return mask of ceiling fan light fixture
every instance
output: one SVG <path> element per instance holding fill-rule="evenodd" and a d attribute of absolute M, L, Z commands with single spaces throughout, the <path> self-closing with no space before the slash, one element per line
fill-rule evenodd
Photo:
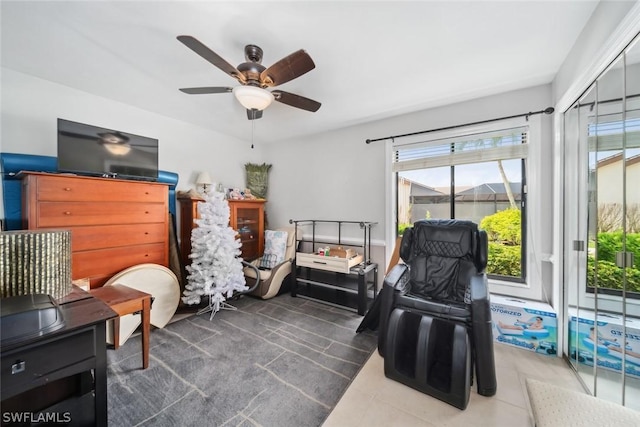
<path fill-rule="evenodd" d="M 263 110 L 269 106 L 273 102 L 274 98 L 272 93 L 259 87 L 253 86 L 238 86 L 233 88 L 233 93 L 242 106 L 249 110 L 254 109 L 259 110 Z"/>
<path fill-rule="evenodd" d="M 118 156 L 123 156 L 129 153 L 131 149 L 131 145 L 124 143 L 125 144 L 115 143 L 103 143 L 104 148 L 112 154 Z"/>
<path fill-rule="evenodd" d="M 126 155 L 130 152 L 131 148 L 129 142 L 129 137 L 118 132 L 106 132 L 102 133 L 97 133 L 100 138 L 98 142 L 102 146 L 113 155 L 118 156 L 122 156 Z"/>

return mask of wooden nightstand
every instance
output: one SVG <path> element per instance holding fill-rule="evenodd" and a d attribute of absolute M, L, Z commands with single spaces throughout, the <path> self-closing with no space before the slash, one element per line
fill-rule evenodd
<path fill-rule="evenodd" d="M 149 358 L 149 344 L 150 322 L 151 295 L 147 293 L 121 285 L 115 284 L 116 285 L 104 286 L 90 290 L 90 294 L 101 300 L 120 316 L 141 312 L 142 320 L 142 347 L 143 369 L 148 368 Z M 113 320 L 113 336 L 115 349 L 119 349 L 119 316 Z"/>

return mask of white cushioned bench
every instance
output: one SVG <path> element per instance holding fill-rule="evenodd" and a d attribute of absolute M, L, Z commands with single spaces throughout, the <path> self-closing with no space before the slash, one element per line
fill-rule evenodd
<path fill-rule="evenodd" d="M 619 405 L 605 400 L 550 384 L 528 378 L 526 384 L 536 427 L 544 427 L 555 426 L 559 427 L 580 426 L 616 426 L 640 426 L 640 412 Z"/>

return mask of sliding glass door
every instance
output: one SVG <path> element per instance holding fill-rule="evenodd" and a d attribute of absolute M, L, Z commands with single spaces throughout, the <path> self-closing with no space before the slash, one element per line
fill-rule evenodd
<path fill-rule="evenodd" d="M 564 291 L 568 324 L 566 355 L 585 384 L 595 396 L 640 410 L 640 43 L 636 39 L 598 78 L 585 93 L 564 114 L 565 199 L 564 214 Z"/>

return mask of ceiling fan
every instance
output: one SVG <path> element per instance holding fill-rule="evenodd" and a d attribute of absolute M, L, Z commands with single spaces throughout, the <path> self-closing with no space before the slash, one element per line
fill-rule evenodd
<path fill-rule="evenodd" d="M 130 138 L 128 136 L 116 131 L 110 131 L 97 133 L 96 135 L 86 135 L 81 133 L 66 131 L 60 131 L 60 134 L 68 137 L 93 141 L 102 146 L 113 155 L 122 156 L 127 154 L 131 151 L 131 146 L 129 142 Z"/>
<path fill-rule="evenodd" d="M 268 68 L 261 64 L 263 55 L 262 49 L 255 45 L 247 45 L 244 50 L 246 62 L 242 63 L 236 67 L 233 66 L 194 37 L 186 35 L 181 35 L 176 38 L 189 48 L 209 62 L 237 80 L 242 85 L 234 87 L 207 87 L 183 88 L 178 90 L 188 94 L 209 94 L 233 92 L 237 99 L 247 110 L 247 116 L 249 120 L 261 118 L 263 110 L 274 100 L 290 106 L 308 111 L 315 112 L 321 107 L 320 102 L 278 89 L 271 91 L 265 89 L 277 86 L 299 77 L 315 68 L 315 64 L 309 55 L 301 49 L 276 62 Z"/>

